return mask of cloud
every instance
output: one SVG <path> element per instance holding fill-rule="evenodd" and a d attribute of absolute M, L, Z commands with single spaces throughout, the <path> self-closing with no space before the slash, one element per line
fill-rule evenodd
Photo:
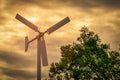
<path fill-rule="evenodd" d="M 119 0 L 114 1 L 116 0 L 60 0 L 60 2 L 68 3 L 69 4 L 73 6 L 79 7 L 84 9 L 97 8 L 101 8 L 114 9 L 119 9 L 120 5 L 119 6 L 120 2 Z"/>
<path fill-rule="evenodd" d="M 36 78 L 36 59 L 32 57 L 34 56 L 28 56 L 20 54 L 16 52 L 11 52 L 0 50 L 0 65 L 1 63 L 0 68 L 0 73 L 5 76 L 7 76 L 8 79 L 7 80 L 9 79 L 9 77 L 16 80 L 16 79 L 25 80 L 27 79 L 32 80 Z M 45 78 L 47 77 L 47 74 L 46 74 L 48 71 L 48 69 L 42 68 L 42 77 Z M 4 79 L 2 75 L 2 77 L 0 79 Z"/>
<path fill-rule="evenodd" d="M 29 56 L 26 56 L 18 53 L 16 52 L 10 52 L 1 50 L 0 53 L 0 61 L 7 63 L 9 67 L 10 66 L 16 68 L 23 68 L 27 67 L 25 68 L 31 67 L 36 64 L 34 64 L 34 60 Z"/>
<path fill-rule="evenodd" d="M 93 0 L 96 1 L 96 4 L 100 5 L 104 8 L 107 8 L 111 10 L 112 9 L 117 9 L 117 11 L 120 7 L 119 3 L 120 5 L 120 1 L 118 0 Z"/>
<path fill-rule="evenodd" d="M 14 79 L 19 79 L 23 80 L 27 79 L 31 80 L 36 78 L 36 73 L 34 72 L 23 70 L 21 70 L 17 69 L 19 70 L 7 68 L 0 67 L 0 69 L 1 69 L 3 74 L 7 76 L 12 77 Z"/>
<path fill-rule="evenodd" d="M 8 19 L 4 16 L 0 15 L 0 20 L 1 18 L 0 25 L 1 25 L 5 24 L 7 20 Z"/>
<path fill-rule="evenodd" d="M 56 4 L 59 2 L 56 0 L 50 0 L 52 1 L 46 0 L 28 0 L 30 1 L 26 0 L 19 0 L 13 1 L 15 0 L 11 0 L 7 1 L 6 5 L 8 5 L 4 8 L 7 9 L 11 8 L 15 10 L 15 9 L 22 7 L 23 7 L 25 10 L 27 6 L 29 8 L 30 7 L 37 6 L 41 8 L 52 9 L 50 8 L 61 7 L 58 5 L 62 5 L 60 4 Z M 53 5 L 53 3 L 54 3 L 54 4 Z M 19 6 L 20 6 L 21 7 L 19 7 Z"/>
<path fill-rule="evenodd" d="M 40 30 L 43 31 L 45 30 L 63 18 L 67 16 L 69 16 L 71 20 L 71 22 L 63 27 L 61 28 L 53 34 L 49 35 L 49 38 L 47 35 L 45 36 L 47 47 L 47 48 L 49 63 L 57 61 L 60 59 L 60 47 L 63 45 L 69 44 L 75 41 L 76 41 L 76 39 L 79 35 L 79 28 L 80 30 L 83 25 L 85 25 L 88 27 L 93 31 L 94 31 L 99 34 L 103 42 L 107 43 L 111 43 L 114 48 L 116 48 L 116 46 L 120 41 L 118 37 L 120 34 L 120 27 L 119 29 L 120 23 L 119 24 L 120 18 L 120 10 L 119 12 L 120 4 L 119 6 L 120 2 L 119 0 L 70 0 L 1 0 L 0 7 L 0 13 L 1 11 L 0 20 L 0 37 L 1 35 L 0 44 L 0 65 L 2 72 L 0 72 L 4 75 L 7 75 L 12 77 L 16 80 L 17 80 L 16 77 L 24 78 L 29 77 L 28 75 L 34 76 L 35 75 L 31 73 L 35 70 L 36 62 L 35 64 L 36 58 L 36 42 L 32 42 L 29 47 L 29 52 L 28 51 L 25 55 L 24 50 L 24 36 L 27 35 L 29 36 L 29 39 L 31 39 L 37 34 L 33 32 L 33 31 L 29 29 L 24 25 L 20 22 L 15 19 L 16 12 L 17 13 L 19 13 L 27 19 L 33 19 L 33 17 L 36 21 L 33 20 L 33 23 L 41 27 Z M 48 66 L 46 71 L 45 72 L 43 68 L 43 73 L 41 74 L 47 75 L 48 68 Z M 18 73 L 14 77 L 14 72 Z M 32 53 L 32 54 L 29 55 L 29 53 Z M 25 73 L 25 76 L 22 74 Z"/>

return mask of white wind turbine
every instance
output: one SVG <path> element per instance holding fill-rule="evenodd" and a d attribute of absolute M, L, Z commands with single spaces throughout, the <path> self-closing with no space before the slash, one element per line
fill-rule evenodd
<path fill-rule="evenodd" d="M 48 66 L 48 60 L 47 55 L 45 42 L 44 38 L 44 34 L 46 33 L 50 34 L 62 26 L 69 22 L 70 22 L 70 21 L 69 17 L 67 17 L 62 20 L 49 28 L 45 31 L 44 32 L 40 32 L 38 29 L 38 27 L 33 24 L 21 16 L 22 15 L 16 14 L 16 17 L 14 17 L 23 23 L 36 32 L 38 32 L 38 35 L 34 38 L 30 40 L 29 41 L 27 35 L 25 38 L 25 51 L 29 50 L 28 49 L 28 47 L 29 43 L 30 43 L 35 40 L 37 39 L 37 80 L 41 80 L 41 59 L 42 57 L 42 62 L 43 66 Z"/>

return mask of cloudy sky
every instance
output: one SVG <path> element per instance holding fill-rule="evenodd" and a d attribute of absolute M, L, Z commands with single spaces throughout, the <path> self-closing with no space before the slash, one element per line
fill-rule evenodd
<path fill-rule="evenodd" d="M 75 42 L 80 33 L 79 31 L 84 25 L 88 27 L 91 30 L 95 32 L 99 35 L 102 40 L 103 43 L 110 43 L 112 49 L 117 49 L 119 44 L 120 44 L 120 0 L 0 0 L 0 80 L 36 80 L 36 41 L 32 42 L 29 46 L 29 48 L 28 52 L 24 53 L 24 37 L 27 35 L 31 40 L 37 33 L 30 29 L 25 25 L 15 19 L 16 14 L 18 13 L 36 25 L 39 26 L 40 31 L 44 31 L 59 21 L 67 16 L 69 16 L 71 20 L 71 22 L 62 27 L 58 30 L 51 34 L 50 35 L 46 34 L 45 37 L 49 63 L 50 66 L 51 62 L 55 62 L 59 61 L 60 57 L 60 48 L 61 46 Z M 47 67 L 42 67 L 42 78 L 44 78 L 45 79 L 48 75 L 49 66 Z"/>

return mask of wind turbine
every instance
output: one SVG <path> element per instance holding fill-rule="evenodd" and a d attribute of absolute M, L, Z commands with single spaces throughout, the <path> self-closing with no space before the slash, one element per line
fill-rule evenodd
<path fill-rule="evenodd" d="M 55 31 L 59 28 L 66 24 L 66 23 L 70 22 L 70 21 L 69 17 L 67 17 L 62 20 L 49 28 L 45 31 L 44 32 L 40 32 L 38 29 L 38 27 L 33 24 L 23 17 L 21 15 L 17 14 L 16 13 L 16 17 L 14 17 L 23 23 L 36 32 L 38 32 L 38 35 L 34 38 L 30 40 L 29 41 L 27 35 L 25 38 L 25 53 L 28 49 L 28 45 L 33 41 L 37 39 L 37 80 L 41 80 L 41 59 L 42 57 L 42 62 L 43 66 L 48 66 L 48 61 L 46 47 L 44 38 L 44 34 L 46 33 L 50 34 Z"/>

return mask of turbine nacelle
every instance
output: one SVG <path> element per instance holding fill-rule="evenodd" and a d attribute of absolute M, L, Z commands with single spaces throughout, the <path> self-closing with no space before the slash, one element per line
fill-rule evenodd
<path fill-rule="evenodd" d="M 29 41 L 28 36 L 25 37 L 25 52 L 29 51 L 28 50 L 28 47 L 31 42 L 37 39 L 39 39 L 44 36 L 45 31 L 43 34 L 43 32 L 39 32 L 39 33 L 36 37 Z"/>

